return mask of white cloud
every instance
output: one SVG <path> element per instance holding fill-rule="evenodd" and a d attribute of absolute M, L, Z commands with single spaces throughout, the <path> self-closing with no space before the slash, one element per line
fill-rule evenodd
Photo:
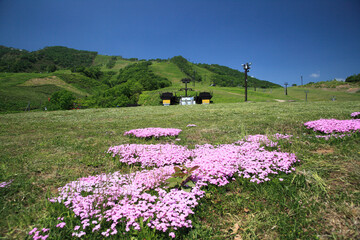
<path fill-rule="evenodd" d="M 319 78 L 320 76 L 320 72 L 316 73 L 312 73 L 310 76 L 310 77 L 315 78 Z"/>
<path fill-rule="evenodd" d="M 334 78 L 338 81 L 340 81 L 344 82 L 346 80 L 342 78 Z"/>

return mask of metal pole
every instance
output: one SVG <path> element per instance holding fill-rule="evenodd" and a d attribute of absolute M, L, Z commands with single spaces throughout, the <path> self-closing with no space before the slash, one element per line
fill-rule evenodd
<path fill-rule="evenodd" d="M 305 89 L 306 97 L 305 101 L 307 102 L 307 95 L 309 91 L 310 90 L 306 90 Z"/>
<path fill-rule="evenodd" d="M 244 85 L 245 89 L 245 102 L 247 102 L 247 75 L 248 69 L 245 69 L 245 85 L 244 83 L 245 87 Z"/>
<path fill-rule="evenodd" d="M 301 85 L 303 85 L 303 76 L 301 74 Z"/>

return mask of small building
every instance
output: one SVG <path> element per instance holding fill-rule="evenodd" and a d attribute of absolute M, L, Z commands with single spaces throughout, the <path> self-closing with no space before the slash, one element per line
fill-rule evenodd
<path fill-rule="evenodd" d="M 173 105 L 178 103 L 179 101 L 177 96 L 170 92 L 166 92 L 162 93 L 160 97 L 162 100 L 161 104 L 162 103 L 165 106 Z"/>
<path fill-rule="evenodd" d="M 202 92 L 199 94 L 200 95 L 196 97 L 196 103 L 199 104 L 209 104 L 213 101 L 211 101 L 212 96 L 211 93 L 207 92 Z"/>

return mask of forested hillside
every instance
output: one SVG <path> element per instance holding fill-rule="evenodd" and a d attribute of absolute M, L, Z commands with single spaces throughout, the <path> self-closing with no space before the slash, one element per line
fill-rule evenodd
<path fill-rule="evenodd" d="M 184 57 L 180 56 L 174 56 L 170 61 L 174 63 L 179 69 L 191 79 L 196 81 L 199 82 L 202 80 L 201 76 L 198 74 L 192 66 Z"/>
<path fill-rule="evenodd" d="M 140 94 L 144 91 L 149 91 L 170 86 L 171 82 L 166 78 L 155 75 L 149 67 L 152 63 L 148 61 L 130 65 L 120 70 L 118 75 L 116 79 L 110 80 L 106 82 L 109 87 L 106 91 L 99 92 L 95 95 L 85 99 L 82 99 L 81 102 L 82 106 L 91 107 L 123 107 L 137 104 Z"/>
<path fill-rule="evenodd" d="M 25 50 L 10 48 L 4 46 L 0 46 L 0 72 L 53 72 L 59 69 L 65 69 L 77 67 L 81 66 L 86 67 L 91 66 L 97 54 L 97 52 L 78 50 L 60 46 L 49 47 L 36 51 L 30 52 Z"/>

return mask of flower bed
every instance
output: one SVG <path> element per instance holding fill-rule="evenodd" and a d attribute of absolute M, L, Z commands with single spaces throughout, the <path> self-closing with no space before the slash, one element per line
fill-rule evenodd
<path fill-rule="evenodd" d="M 329 134 L 327 135 L 317 135 L 315 136 L 316 138 L 328 140 L 332 138 L 336 138 L 335 139 L 339 138 L 343 139 L 342 138 L 353 136 L 350 134 Z"/>
<path fill-rule="evenodd" d="M 128 135 L 133 136 L 140 138 L 149 138 L 153 137 L 157 138 L 167 136 L 177 136 L 182 131 L 181 129 L 169 128 L 144 128 L 142 129 L 135 129 L 125 132 L 124 135 Z"/>
<path fill-rule="evenodd" d="M 147 223 L 147 227 L 153 228 L 165 232 L 170 229 L 176 230 L 181 227 L 191 227 L 191 221 L 187 219 L 188 215 L 193 213 L 192 209 L 198 204 L 197 200 L 205 194 L 197 187 L 193 188 L 190 192 L 174 189 L 167 191 L 160 187 L 174 172 L 173 166 L 167 166 L 123 175 L 118 172 L 87 177 L 69 183 L 59 189 L 60 195 L 56 198 L 50 199 L 50 201 L 62 203 L 73 211 L 82 221 L 82 225 L 74 228 L 73 236 L 77 236 L 85 230 L 98 231 L 105 237 L 117 234 L 117 225 L 125 224 L 125 231 L 130 231 L 130 228 L 140 230 L 141 221 Z M 107 229 L 102 229 L 102 223 L 111 222 L 111 227 Z M 153 195 L 146 192 L 151 189 L 155 190 L 157 194 Z"/>
<path fill-rule="evenodd" d="M 109 148 L 109 153 L 120 157 L 120 161 L 129 164 L 140 163 L 144 166 L 157 166 L 151 170 L 144 170 L 128 174 L 122 174 L 118 172 L 82 178 L 67 184 L 59 189 L 59 196 L 49 200 L 63 204 L 74 212 L 75 216 L 81 220 L 81 225 L 75 226 L 72 230 L 72 237 L 82 237 L 88 233 L 98 232 L 104 237 L 119 234 L 125 234 L 129 231 L 139 231 L 145 227 L 168 233 L 170 237 L 175 237 L 175 231 L 181 228 L 189 228 L 193 226 L 189 217 L 205 193 L 200 187 L 210 184 L 221 186 L 225 185 L 236 176 L 247 178 L 252 182 L 260 183 L 271 180 L 271 174 L 277 174 L 281 172 L 289 173 L 295 170 L 292 166 L 297 160 L 294 154 L 265 150 L 262 145 L 264 140 L 268 146 L 278 146 L 275 142 L 270 141 L 265 135 L 254 135 L 233 144 L 226 144 L 214 146 L 208 144 L 196 146 L 192 151 L 186 147 L 168 144 L 150 145 L 134 144 L 122 145 Z M 169 188 L 167 181 L 175 172 L 174 166 L 178 166 L 180 163 L 188 168 L 195 167 L 190 180 L 195 183 L 188 192 L 178 188 Z M 35 230 L 30 233 L 35 233 L 33 239 L 41 237 L 40 231 Z M 67 227 L 63 217 L 57 228 Z M 287 138 L 282 135 L 278 138 Z"/>
<path fill-rule="evenodd" d="M 351 117 L 354 118 L 360 118 L 360 112 L 353 112 L 352 114 L 351 112 Z"/>
<path fill-rule="evenodd" d="M 306 122 L 304 125 L 309 129 L 313 129 L 315 131 L 321 132 L 329 134 L 330 133 L 342 133 L 355 132 L 359 132 L 360 130 L 360 119 L 345 120 L 329 119 L 321 119 L 319 120 Z"/>
<path fill-rule="evenodd" d="M 129 164 L 140 163 L 142 167 L 146 167 L 153 166 L 159 167 L 167 165 L 178 164 L 182 164 L 191 157 L 191 152 L 186 147 L 172 144 L 159 144 L 155 145 L 133 144 L 128 144 L 126 145 L 121 145 L 108 148 L 108 153 L 111 153 L 113 157 L 119 156 L 120 163 L 121 162 Z"/>

